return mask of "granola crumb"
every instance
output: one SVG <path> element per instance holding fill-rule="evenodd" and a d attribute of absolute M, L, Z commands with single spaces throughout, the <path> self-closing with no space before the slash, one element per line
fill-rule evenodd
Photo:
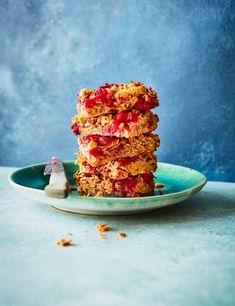
<path fill-rule="evenodd" d="M 102 223 L 104 224 L 98 224 L 96 225 L 96 229 L 100 232 L 109 231 L 110 229 L 110 227 L 106 224 Z"/>
<path fill-rule="evenodd" d="M 98 231 L 98 236 L 102 239 L 106 239 L 106 238 L 103 232 L 102 231 Z"/>
<path fill-rule="evenodd" d="M 63 246 L 68 246 L 72 245 L 72 240 L 62 239 L 56 241 L 56 245 L 62 246 L 65 247 Z"/>
<path fill-rule="evenodd" d="M 165 187 L 165 185 L 161 183 L 155 183 L 155 188 L 159 189 Z"/>
<path fill-rule="evenodd" d="M 123 238 L 127 237 L 126 233 L 124 232 L 120 232 L 119 234 L 119 238 Z"/>
<path fill-rule="evenodd" d="M 105 231 L 109 231 L 110 229 L 110 228 L 107 224 L 103 223 L 99 224 L 97 224 L 96 227 L 97 232 L 98 230 L 98 235 L 101 239 L 105 239 L 106 238 L 104 234 Z"/>

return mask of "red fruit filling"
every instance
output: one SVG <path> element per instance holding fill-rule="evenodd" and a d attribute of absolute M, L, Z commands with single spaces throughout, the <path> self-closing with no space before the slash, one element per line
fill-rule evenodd
<path fill-rule="evenodd" d="M 117 160 L 118 164 L 121 166 L 125 166 L 130 164 L 130 163 L 135 161 L 138 160 L 139 157 L 137 156 L 133 156 L 135 157 L 128 157 L 120 159 Z"/>
<path fill-rule="evenodd" d="M 119 181 L 115 181 L 115 187 L 119 192 L 121 196 L 134 196 L 135 194 L 135 188 L 139 181 L 139 179 L 130 177 Z M 153 178 L 153 174 L 151 173 L 145 173 L 147 174 L 142 174 L 141 176 L 144 182 L 144 183 L 148 184 Z"/>
<path fill-rule="evenodd" d="M 149 119 L 147 123 L 148 127 L 151 127 L 153 124 L 153 120 L 151 119 Z"/>
<path fill-rule="evenodd" d="M 85 161 L 81 164 L 84 166 L 85 166 L 90 173 L 94 173 L 96 171 L 98 167 L 94 167 L 90 165 L 87 161 Z"/>
<path fill-rule="evenodd" d="M 150 172 L 151 173 L 146 173 L 142 174 L 142 177 L 145 183 L 147 183 L 153 179 L 154 177 L 152 173 Z"/>
<path fill-rule="evenodd" d="M 91 124 L 95 124 L 97 120 L 97 118 L 95 117 L 91 118 L 93 117 L 88 117 L 87 120 L 87 122 Z"/>
<path fill-rule="evenodd" d="M 93 135 L 86 135 L 88 136 L 84 136 L 80 138 L 81 143 L 86 145 L 91 141 L 93 141 L 97 143 L 97 145 L 99 145 L 103 146 L 111 144 L 112 142 L 116 140 L 116 137 L 103 136 Z"/>
<path fill-rule="evenodd" d="M 79 98 L 79 101 L 87 108 L 92 108 L 94 104 L 98 103 L 96 102 L 101 102 L 106 104 L 110 106 L 112 106 L 114 101 L 113 100 L 110 96 L 106 89 L 107 88 L 109 88 L 113 85 L 107 83 L 103 86 L 98 87 L 94 93 L 94 97 L 82 100 L 82 102 Z"/>
<path fill-rule="evenodd" d="M 94 142 L 98 143 L 99 139 L 99 136 L 97 135 L 86 135 L 88 136 L 84 136 L 80 138 L 80 142 L 85 145 L 87 145 L 90 141 L 94 141 Z"/>
<path fill-rule="evenodd" d="M 112 144 L 112 142 L 116 140 L 118 138 L 114 137 L 102 136 L 92 135 L 88 135 L 90 136 L 83 136 L 82 138 L 85 138 L 87 137 L 91 139 L 89 140 L 85 140 L 86 145 L 87 144 L 88 144 L 90 140 L 96 141 L 94 142 L 96 142 L 98 146 L 108 146 Z M 102 149 L 102 148 L 97 147 L 90 150 L 89 149 L 89 154 L 95 157 L 101 156 L 105 155 L 103 150 Z M 82 141 L 82 143 L 84 143 L 84 139 Z"/>
<path fill-rule="evenodd" d="M 109 134 L 112 135 L 116 132 L 123 129 L 123 127 L 121 128 L 118 126 L 122 123 L 127 124 L 130 122 L 136 122 L 138 121 L 139 113 L 133 112 L 121 112 L 116 115 L 115 115 L 111 125 L 109 127 L 109 125 L 104 128 L 104 132 Z M 125 129 L 128 129 L 128 126 L 124 125 Z"/>
<path fill-rule="evenodd" d="M 86 167 L 87 171 L 91 172 L 89 173 L 102 172 L 108 172 L 110 171 L 108 167 L 106 166 L 108 165 L 103 165 L 94 167 L 89 164 L 89 163 L 85 161 L 85 162 L 82 163 L 82 165 Z"/>
<path fill-rule="evenodd" d="M 90 155 L 92 155 L 92 156 L 96 157 L 104 155 L 102 150 L 98 148 L 94 148 L 89 151 Z"/>
<path fill-rule="evenodd" d="M 139 113 L 135 112 L 119 112 L 115 117 L 113 122 L 117 123 L 118 124 L 126 122 L 134 122 L 138 121 Z"/>
<path fill-rule="evenodd" d="M 147 110 L 153 108 L 157 106 L 157 101 L 154 99 L 150 99 L 150 101 L 144 101 L 146 100 L 142 97 L 139 97 L 137 101 L 133 106 L 133 108 L 135 108 L 139 110 Z"/>
<path fill-rule="evenodd" d="M 99 142 L 98 144 L 102 146 L 105 146 L 110 144 L 117 138 L 113 138 L 106 136 L 103 136 L 99 137 Z"/>
<path fill-rule="evenodd" d="M 72 131 L 75 135 L 79 135 L 80 133 L 80 131 L 78 125 L 75 123 L 71 125 L 71 129 Z"/>

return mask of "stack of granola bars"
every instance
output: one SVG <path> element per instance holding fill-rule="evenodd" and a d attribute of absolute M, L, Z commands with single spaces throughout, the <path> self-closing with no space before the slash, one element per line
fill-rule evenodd
<path fill-rule="evenodd" d="M 154 152 L 160 143 L 159 136 L 152 133 L 156 128 L 159 120 L 157 115 L 154 114 L 149 110 L 159 105 L 156 92 L 151 87 L 147 88 L 143 83 L 130 81 L 130 84 L 106 84 L 95 89 L 82 89 L 78 94 L 78 102 L 77 106 L 78 114 L 72 118 L 72 124 L 71 128 L 75 135 L 81 135 L 78 141 L 80 146 L 76 162 L 79 166 L 79 170 L 74 175 L 78 191 L 88 196 L 108 196 L 136 197 L 154 192 L 153 172 L 157 167 L 157 160 Z"/>

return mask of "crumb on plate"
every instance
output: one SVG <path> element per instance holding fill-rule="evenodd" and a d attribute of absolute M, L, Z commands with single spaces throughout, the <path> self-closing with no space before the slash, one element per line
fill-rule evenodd
<path fill-rule="evenodd" d="M 164 188 L 166 186 L 164 184 L 160 183 L 155 183 L 155 188 L 159 189 L 160 188 Z"/>

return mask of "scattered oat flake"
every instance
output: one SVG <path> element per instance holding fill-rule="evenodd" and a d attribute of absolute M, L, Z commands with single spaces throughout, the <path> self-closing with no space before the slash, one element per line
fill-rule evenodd
<path fill-rule="evenodd" d="M 61 246 L 65 247 L 63 246 L 68 246 L 72 245 L 72 240 L 62 239 L 58 240 L 56 242 L 57 245 Z"/>
<path fill-rule="evenodd" d="M 127 237 L 126 233 L 124 232 L 120 232 L 119 234 L 119 238 L 123 238 Z"/>

